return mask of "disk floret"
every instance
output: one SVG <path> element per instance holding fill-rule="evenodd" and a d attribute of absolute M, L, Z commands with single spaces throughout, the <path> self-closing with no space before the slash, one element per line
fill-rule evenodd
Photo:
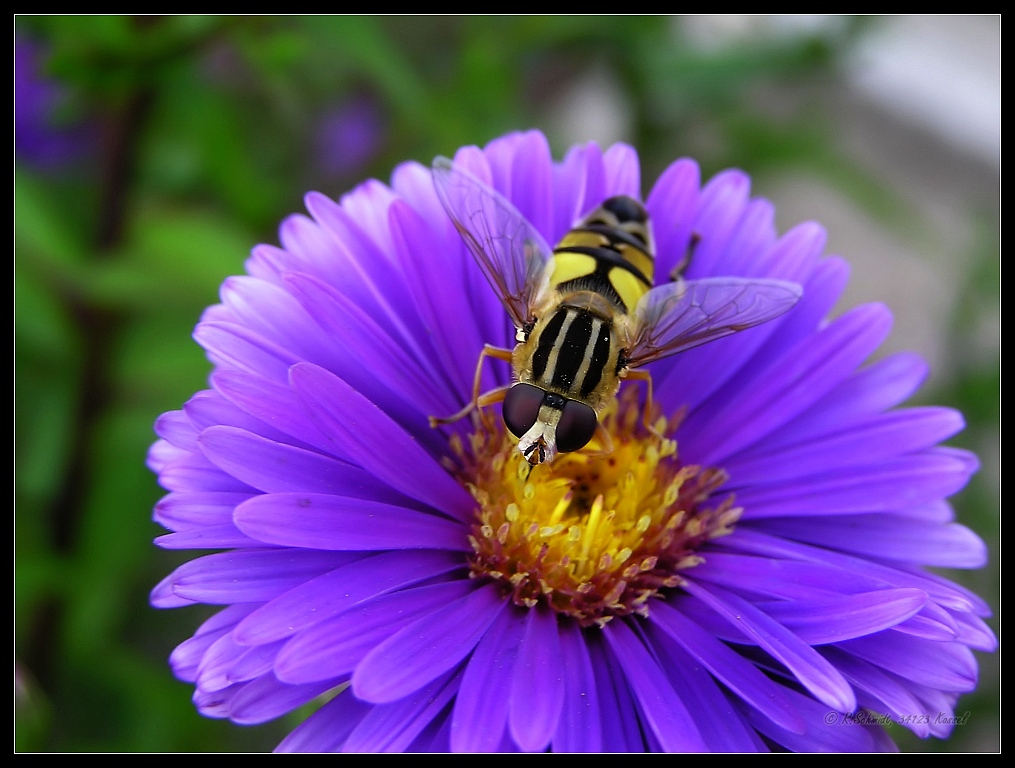
<path fill-rule="evenodd" d="M 704 562 L 699 548 L 707 541 L 730 533 L 742 510 L 733 506 L 733 495 L 717 498 L 717 492 L 727 478 L 723 470 L 682 464 L 673 438 L 680 418 L 658 418 L 652 430 L 645 428 L 635 390 L 629 387 L 601 419 L 613 445 L 610 452 L 599 434 L 584 451 L 560 455 L 551 463 L 533 468 L 520 456 L 511 437 L 492 418 L 470 435 L 467 448 L 460 440 L 451 442 L 462 466 L 461 475 L 477 503 L 476 521 L 470 531 L 472 577 L 499 580 L 516 605 L 530 607 L 542 602 L 586 626 L 633 613 L 647 616 L 651 599 L 662 590 L 681 586 L 680 571 Z"/>

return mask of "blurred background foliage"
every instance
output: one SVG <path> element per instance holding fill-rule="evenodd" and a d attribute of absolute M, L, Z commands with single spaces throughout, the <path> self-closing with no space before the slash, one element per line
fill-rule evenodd
<path fill-rule="evenodd" d="M 844 149 L 826 95 L 842 87 L 842 62 L 881 20 L 843 18 L 785 33 L 740 36 L 733 45 L 695 44 L 685 19 L 662 17 L 396 17 L 22 16 L 15 19 L 15 247 L 16 502 L 15 533 L 16 750 L 23 751 L 239 751 L 271 749 L 293 725 L 292 720 L 249 729 L 199 717 L 190 701 L 192 686 L 174 680 L 165 660 L 209 611 L 198 608 L 159 613 L 146 603 L 150 588 L 190 554 L 159 551 L 150 541 L 162 532 L 149 518 L 160 491 L 144 464 L 154 419 L 205 386 L 210 365 L 189 335 L 203 308 L 215 302 L 222 278 L 238 273 L 253 244 L 276 241 L 276 227 L 311 188 L 337 197 L 367 177 L 385 178 L 405 158 L 422 162 L 518 128 L 543 127 L 559 157 L 572 141 L 624 139 L 636 145 L 642 158 L 645 188 L 678 155 L 696 156 L 705 176 L 737 164 L 755 176 L 755 192 L 788 170 L 817 177 L 893 232 L 920 231 L 921 215 L 887 180 L 856 163 Z M 996 348 L 977 356 L 966 352 L 998 294 L 998 202 L 988 195 L 965 205 L 976 236 L 950 255 L 960 266 L 947 335 L 950 371 L 920 398 L 963 409 L 970 427 L 956 442 L 984 453 L 998 450 L 999 363 Z M 922 742 L 895 728 L 905 750 L 993 750 L 997 720 L 996 661 L 983 657 L 985 683 L 957 707 L 974 713 L 947 743 Z M 955 500 L 960 519 L 997 545 L 998 501 L 988 470 Z M 954 574 L 997 605 L 996 572 Z"/>

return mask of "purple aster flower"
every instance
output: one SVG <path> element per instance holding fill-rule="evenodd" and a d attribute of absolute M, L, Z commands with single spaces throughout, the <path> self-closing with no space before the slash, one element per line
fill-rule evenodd
<path fill-rule="evenodd" d="M 322 117 L 316 131 L 316 157 L 319 168 L 326 174 L 333 177 L 346 176 L 356 173 L 370 163 L 381 148 L 387 128 L 378 107 L 370 98 L 363 96 L 328 110 Z"/>
<path fill-rule="evenodd" d="M 91 129 L 86 126 L 57 125 L 56 116 L 67 95 L 63 88 L 42 76 L 43 48 L 29 39 L 15 36 L 15 156 L 41 169 L 55 169 L 81 157 L 84 153 L 91 138 Z"/>
<path fill-rule="evenodd" d="M 954 704 L 977 683 L 973 651 L 995 648 L 982 600 L 923 567 L 980 567 L 986 558 L 983 542 L 957 522 L 947 501 L 978 467 L 974 455 L 938 444 L 963 428 L 961 415 L 945 408 L 895 408 L 915 391 L 927 371 L 919 357 L 903 353 L 863 366 L 890 330 L 890 312 L 875 304 L 827 318 L 848 279 L 844 261 L 823 255 L 824 231 L 810 222 L 777 237 L 770 203 L 750 197 L 747 176 L 726 171 L 701 187 L 696 164 L 682 159 L 665 171 L 645 201 L 655 235 L 658 283 L 689 253 L 688 279 L 722 276 L 783 280 L 803 286 L 799 304 L 776 320 L 650 365 L 660 417 L 646 430 L 636 387 L 627 384 L 601 417 L 613 450 L 597 444 L 530 469 L 498 418 L 471 418 L 433 430 L 427 417 L 454 413 L 470 400 L 475 365 L 484 344 L 512 346 L 516 330 L 439 202 L 429 169 L 411 162 L 396 169 L 390 187 L 372 180 L 335 202 L 315 193 L 305 198 L 310 217 L 292 216 L 280 228 L 281 247 L 255 247 L 244 276 L 229 279 L 194 333 L 214 364 L 210 388 L 159 419 L 149 462 L 169 494 L 156 506 L 155 519 L 173 532 L 157 540 L 166 549 L 223 549 L 185 563 L 155 588 L 152 603 L 165 608 L 201 603 L 224 606 L 171 654 L 175 675 L 195 685 L 194 703 L 204 715 L 258 724 L 314 701 L 316 710 L 281 743 L 279 750 L 870 751 L 894 748 L 878 719 L 891 718 L 922 736 L 947 737 Z M 630 146 L 576 147 L 555 164 L 543 135 L 530 131 L 459 151 L 454 160 L 509 199 L 551 244 L 608 196 L 640 194 L 639 161 Z M 484 367 L 483 390 L 510 382 L 509 365 L 495 361 Z"/>

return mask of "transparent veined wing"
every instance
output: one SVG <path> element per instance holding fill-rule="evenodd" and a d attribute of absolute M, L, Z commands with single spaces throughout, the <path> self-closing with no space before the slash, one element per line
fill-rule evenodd
<path fill-rule="evenodd" d="M 471 174 L 455 165 L 446 157 L 437 157 L 433 164 L 434 184 L 441 202 L 517 327 L 521 327 L 532 320 L 532 306 L 544 290 L 548 281 L 547 267 L 552 252 L 541 235 L 509 201 Z"/>
<path fill-rule="evenodd" d="M 729 277 L 687 281 L 681 280 L 654 288 L 642 297 L 635 309 L 635 336 L 624 360 L 630 368 L 637 368 L 656 360 L 767 322 L 785 313 L 794 306 L 802 294 L 802 288 L 796 283 L 778 280 L 763 280 Z"/>

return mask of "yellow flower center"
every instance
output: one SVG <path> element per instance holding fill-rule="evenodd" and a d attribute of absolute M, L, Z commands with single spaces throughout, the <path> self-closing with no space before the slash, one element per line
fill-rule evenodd
<path fill-rule="evenodd" d="M 599 433 L 583 451 L 558 455 L 552 462 L 531 468 L 518 451 L 516 443 L 499 424 L 490 428 L 482 425 L 470 435 L 468 448 L 455 438 L 451 446 L 460 462 L 459 475 L 479 504 L 470 537 L 472 577 L 498 580 L 517 605 L 532 607 L 542 600 L 557 612 L 577 619 L 584 626 L 604 623 L 615 615 L 648 614 L 650 599 L 663 590 L 681 585 L 680 571 L 703 562 L 698 550 L 705 541 L 730 533 L 742 510 L 734 507 L 732 495 L 716 502 L 712 497 L 727 478 L 722 470 L 680 464 L 673 436 L 680 418 L 658 418 L 652 431 L 644 428 L 635 389 L 628 386 L 600 418 L 613 446 L 611 451 Z"/>

